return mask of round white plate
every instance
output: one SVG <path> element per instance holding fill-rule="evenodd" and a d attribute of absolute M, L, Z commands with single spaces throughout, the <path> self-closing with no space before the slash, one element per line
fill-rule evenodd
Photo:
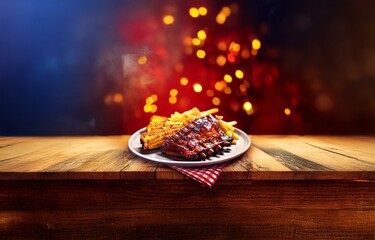
<path fill-rule="evenodd" d="M 210 156 L 208 159 L 201 161 L 188 161 L 178 160 L 175 158 L 162 154 L 159 149 L 153 150 L 143 150 L 140 141 L 140 134 L 146 130 L 143 128 L 134 133 L 129 139 L 128 145 L 130 150 L 135 154 L 145 159 L 153 162 L 160 163 L 167 165 L 171 165 L 185 167 L 199 167 L 212 165 L 226 162 L 238 157 L 248 150 L 250 146 L 251 141 L 247 134 L 240 130 L 235 127 L 235 132 L 239 137 L 235 144 L 233 144 L 229 147 L 225 147 L 223 151 L 214 156 Z"/>

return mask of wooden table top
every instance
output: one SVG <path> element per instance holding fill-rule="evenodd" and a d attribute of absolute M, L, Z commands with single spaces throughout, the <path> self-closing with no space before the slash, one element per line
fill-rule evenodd
<path fill-rule="evenodd" d="M 37 179 L 116 179 L 139 180 L 179 180 L 188 178 L 180 173 L 164 165 L 150 162 L 138 157 L 129 151 L 127 145 L 129 136 L 86 136 L 84 137 L 0 137 L 0 180 Z M 252 143 L 250 149 L 243 155 L 226 166 L 218 181 L 233 180 L 351 180 L 375 180 L 375 137 L 363 136 L 250 136 Z"/>

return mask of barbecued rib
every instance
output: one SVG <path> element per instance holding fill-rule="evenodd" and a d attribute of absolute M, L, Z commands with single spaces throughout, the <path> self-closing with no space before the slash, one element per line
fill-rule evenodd
<path fill-rule="evenodd" d="M 208 116 L 196 119 L 187 126 L 186 126 L 165 140 L 160 149 L 163 154 L 170 155 L 187 160 L 203 160 L 221 151 L 224 146 L 229 146 L 234 139 L 228 136 L 227 136 L 221 128 L 218 120 L 210 114 Z"/>

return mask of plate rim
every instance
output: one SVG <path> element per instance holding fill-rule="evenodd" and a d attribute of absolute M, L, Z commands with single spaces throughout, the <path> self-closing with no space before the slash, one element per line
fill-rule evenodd
<path fill-rule="evenodd" d="M 234 154 L 226 158 L 225 157 L 217 160 L 207 161 L 177 161 L 170 158 L 170 160 L 158 159 L 145 155 L 138 151 L 132 146 L 133 142 L 139 140 L 140 133 L 147 129 L 144 127 L 133 133 L 130 137 L 128 141 L 128 147 L 130 151 L 139 157 L 148 161 L 155 163 L 159 163 L 170 166 L 191 167 L 200 167 L 213 165 L 220 164 L 225 162 L 230 161 L 242 155 L 250 148 L 251 144 L 251 138 L 246 133 L 239 129 L 235 127 L 235 131 L 239 136 L 245 138 L 246 144 L 241 150 Z M 165 157 L 168 158 L 168 156 Z"/>

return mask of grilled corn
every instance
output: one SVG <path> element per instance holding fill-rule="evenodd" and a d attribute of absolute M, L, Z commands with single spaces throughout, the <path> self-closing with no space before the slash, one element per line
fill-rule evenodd
<path fill-rule="evenodd" d="M 172 125 L 170 126 L 166 126 L 159 129 L 154 129 L 148 132 L 146 132 L 142 133 L 140 139 L 142 144 L 142 148 L 145 150 L 149 150 L 159 148 L 164 141 L 167 137 L 171 136 L 181 128 Z"/>

